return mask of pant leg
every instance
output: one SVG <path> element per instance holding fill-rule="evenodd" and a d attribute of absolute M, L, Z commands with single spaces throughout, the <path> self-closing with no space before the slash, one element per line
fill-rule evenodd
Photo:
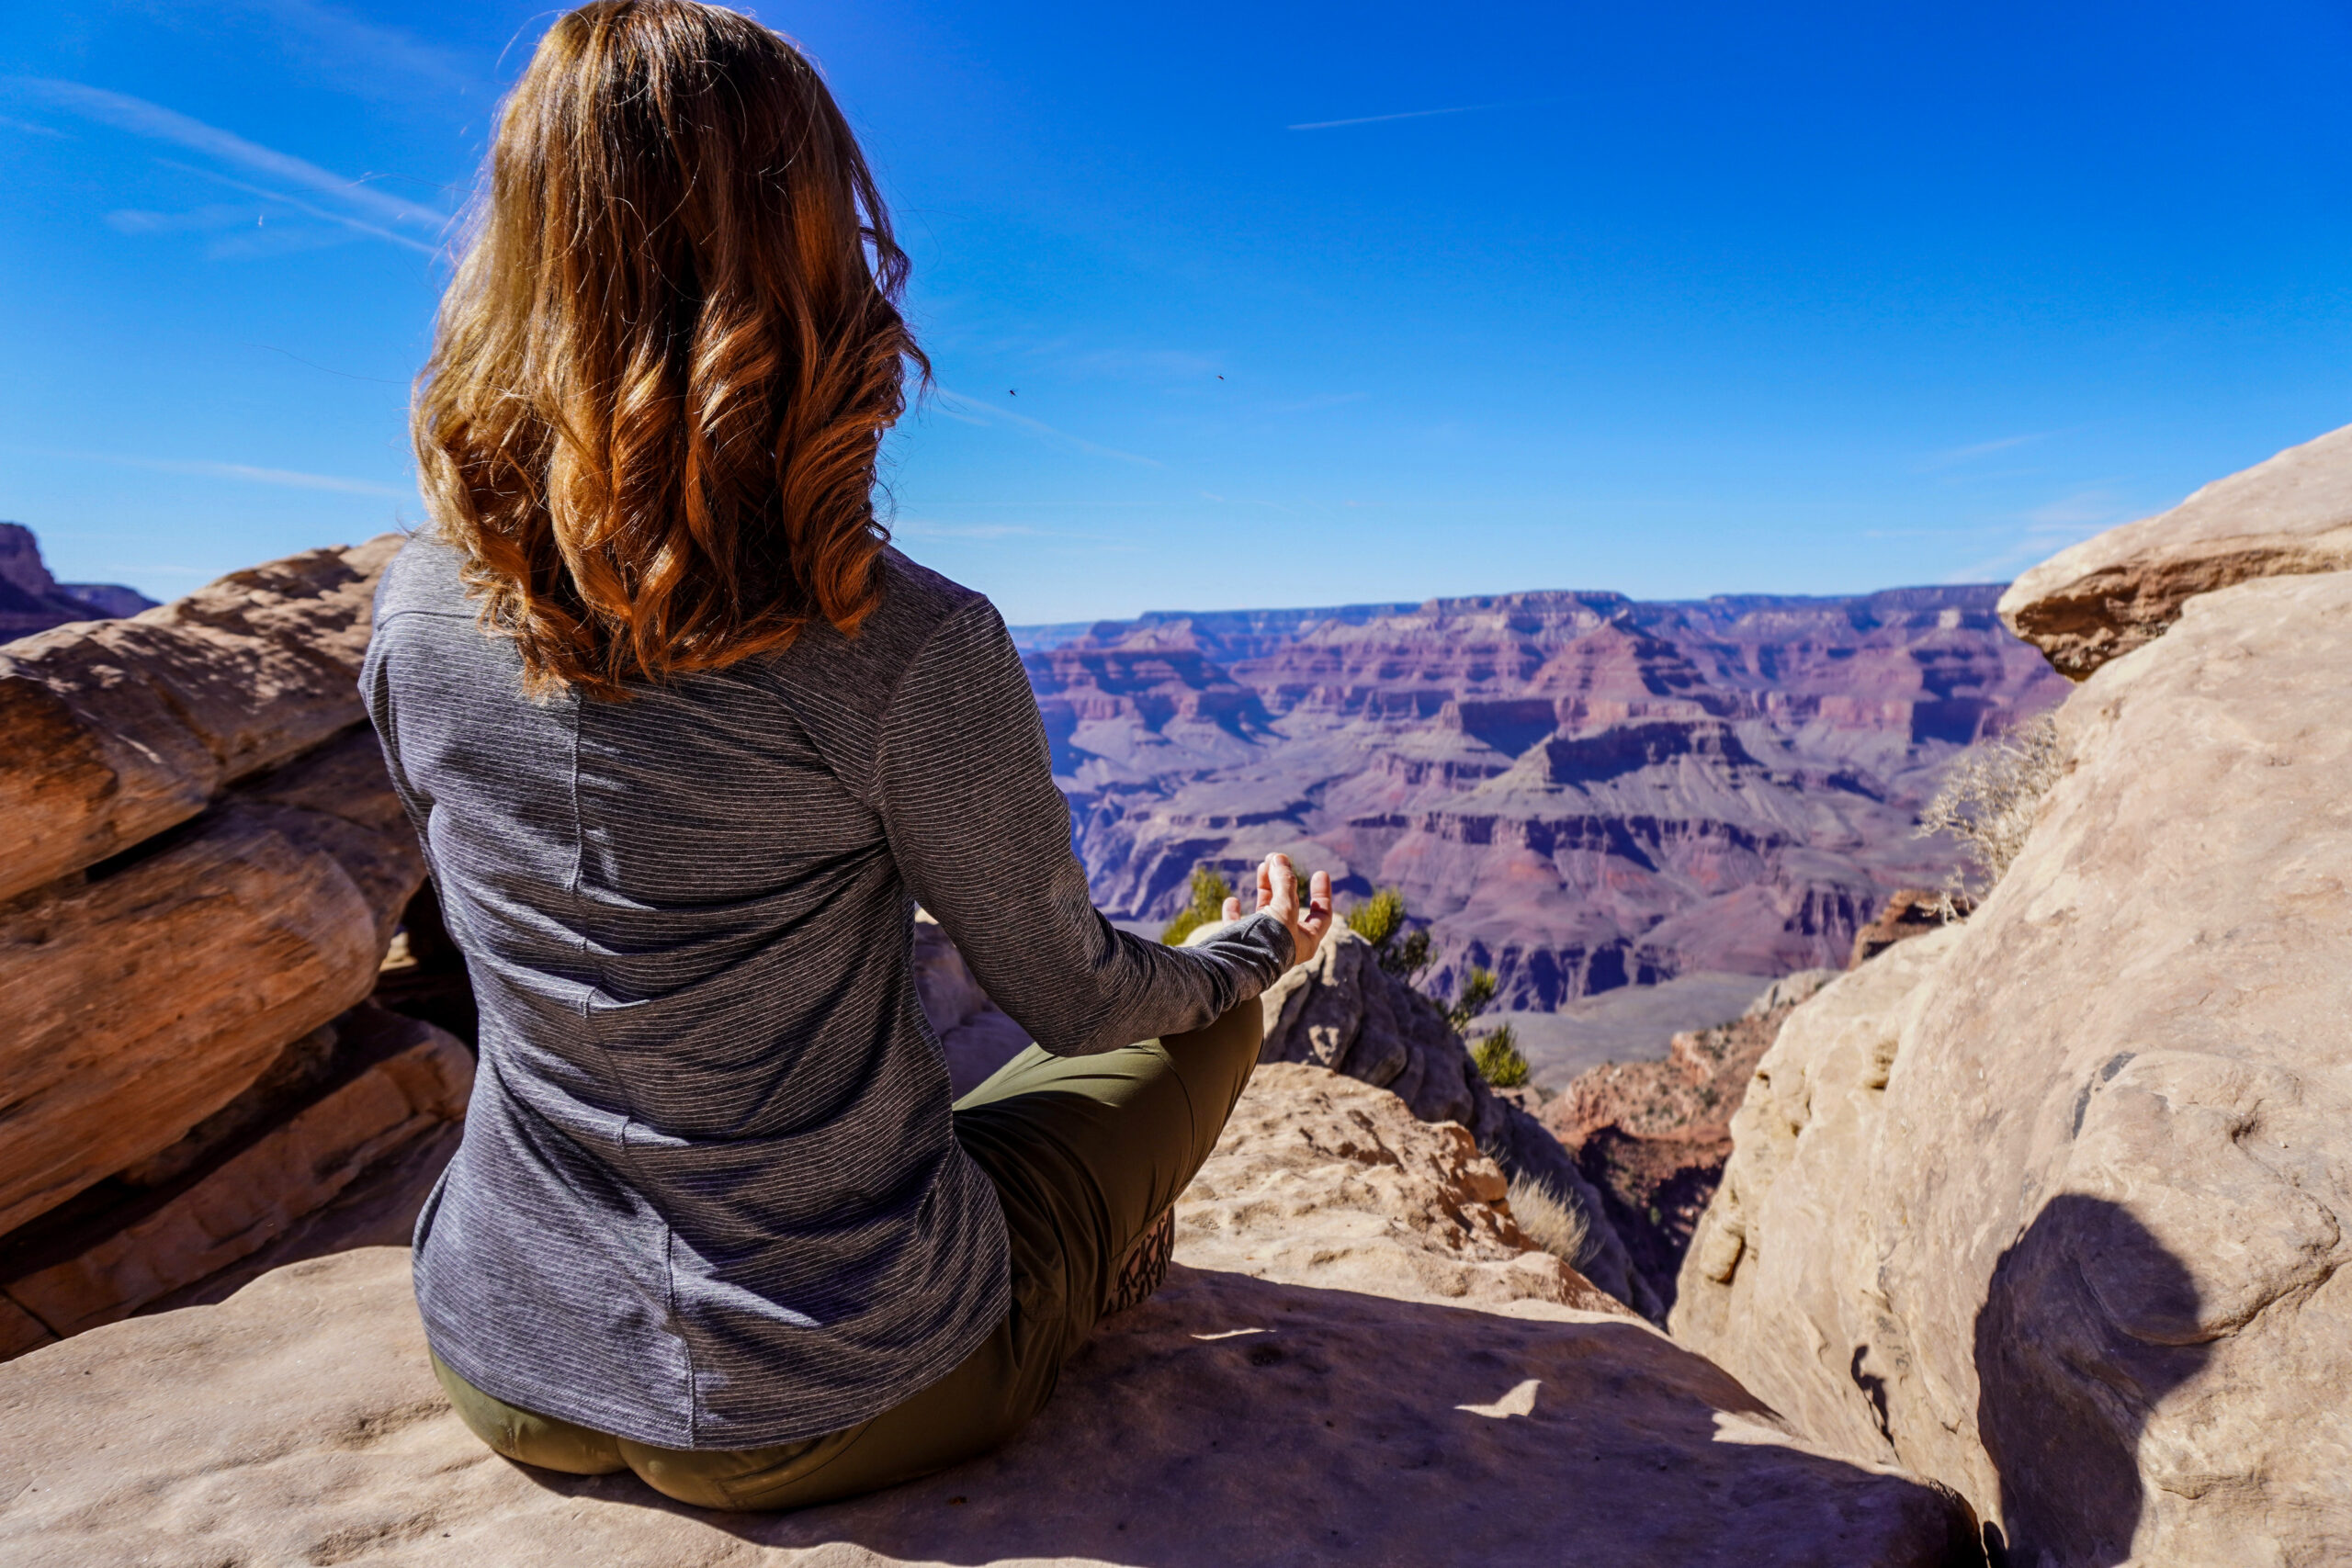
<path fill-rule="evenodd" d="M 810 1506 L 912 1480 L 993 1450 L 1017 1433 L 1050 1399 L 1062 1368 L 1100 1316 L 1127 1248 L 1175 1200 L 1206 1159 L 1254 1068 L 1262 1038 L 1262 1011 L 1255 999 L 1236 1007 L 1206 1028 L 1087 1057 L 1060 1058 L 1032 1046 L 956 1105 L 957 1140 L 996 1184 L 1007 1220 L 1013 1303 L 988 1340 L 943 1378 L 859 1427 L 828 1439 L 821 1454 L 798 1444 L 752 1450 L 671 1452 L 620 1439 L 628 1465 L 665 1495 L 705 1506 L 768 1510 Z"/>
<path fill-rule="evenodd" d="M 994 1450 L 1013 1435 L 1047 1403 L 1065 1364 L 1101 1315 L 1125 1251 L 1174 1201 L 1207 1157 L 1253 1069 L 1262 1035 L 1261 1010 L 1254 999 L 1232 1010 L 1207 1028 L 1095 1055 L 1060 1059 L 1033 1046 L 956 1105 L 958 1143 L 994 1181 L 1007 1216 L 1013 1303 L 995 1332 L 945 1376 L 859 1427 L 806 1441 L 746 1450 L 671 1450 L 611 1438 L 512 1406 L 479 1392 L 437 1361 L 435 1368 L 469 1428 L 498 1452 L 524 1462 L 576 1473 L 606 1473 L 626 1464 L 660 1493 L 694 1506 L 764 1510 L 809 1506 L 915 1479 Z"/>

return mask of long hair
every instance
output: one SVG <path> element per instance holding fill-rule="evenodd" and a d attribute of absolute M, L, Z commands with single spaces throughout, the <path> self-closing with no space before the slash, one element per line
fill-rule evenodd
<path fill-rule="evenodd" d="M 597 0 L 558 19 L 503 108 L 463 258 L 440 309 L 434 353 L 417 384 L 412 431 L 433 525 L 464 557 L 463 578 L 485 625 L 517 644 L 528 690 L 621 696 L 628 682 L 720 667 L 787 647 L 817 615 L 851 636 L 880 597 L 875 560 L 888 538 L 871 504 L 880 440 L 902 412 L 905 361 L 930 369 L 897 307 L 909 268 L 854 134 L 811 63 L 784 39 L 741 15 L 687 0 Z"/>

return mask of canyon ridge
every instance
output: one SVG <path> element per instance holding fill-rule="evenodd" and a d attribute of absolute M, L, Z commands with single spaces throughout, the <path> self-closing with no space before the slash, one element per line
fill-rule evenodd
<path fill-rule="evenodd" d="M 1496 1016 L 1511 1015 L 1541 1079 L 1558 1088 L 1589 1062 L 1556 1052 L 1544 1014 L 1623 987 L 1732 976 L 1657 1035 L 1731 1017 L 1772 976 L 1847 961 L 1855 935 L 1900 887 L 1940 886 L 1954 866 L 1954 846 L 1916 835 L 1917 815 L 1958 752 L 2056 704 L 2069 683 L 1996 615 L 1998 586 L 1907 587 L 1852 597 L 1736 596 L 1654 604 L 1603 592 L 1541 592 L 1331 608 L 1148 615 L 1134 620 L 1016 628 L 1098 905 L 1114 919 L 1153 931 L 1182 908 L 1197 864 L 1236 877 L 1274 850 L 1331 873 L 1343 899 L 1394 886 L 1431 938 L 1424 989 L 1452 998 L 1475 964 L 1497 975 Z"/>

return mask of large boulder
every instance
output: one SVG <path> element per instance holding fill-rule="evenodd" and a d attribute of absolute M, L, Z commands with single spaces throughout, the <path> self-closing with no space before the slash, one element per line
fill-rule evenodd
<path fill-rule="evenodd" d="M 1673 1327 L 1819 1438 L 1855 1457 L 1890 1457 L 1957 1487 L 2004 1530 L 2019 1564 L 2315 1562 L 2341 1560 L 2352 1537 L 2352 1068 L 2343 1032 L 2352 1010 L 2352 572 L 2252 581 L 2190 599 L 2168 634 L 2094 672 L 2058 716 L 2068 763 L 2022 852 L 1965 926 L 1900 945 L 1831 987 L 1786 1026 L 1740 1119 L 1734 1166 L 1686 1263 Z"/>
<path fill-rule="evenodd" d="M 278 1269 L 223 1303 L 111 1325 L 0 1367 L 0 1558 L 42 1568 L 137 1562 L 168 1568 L 229 1562 L 553 1564 L 1123 1564 L 1163 1568 L 1363 1562 L 1915 1565 L 1968 1562 L 1973 1521 L 1950 1493 L 1891 1471 L 1816 1452 L 1719 1370 L 1620 1312 L 1590 1313 L 1556 1298 L 1573 1279 L 1552 1258 L 1518 1268 L 1509 1217 L 1480 1194 L 1500 1180 L 1451 1128 L 1420 1122 L 1392 1097 L 1306 1066 L 1265 1067 L 1193 1194 L 1180 1203 L 1178 1264 L 1156 1298 L 1100 1328 L 1038 1421 L 1000 1453 L 869 1497 L 786 1516 L 722 1516 L 668 1504 L 627 1474 L 591 1480 L 526 1470 L 492 1457 L 459 1426 L 428 1371 L 402 1248 L 368 1248 Z"/>
<path fill-rule="evenodd" d="M 227 785 L 290 760 L 365 717 L 355 682 L 371 627 L 374 584 L 402 539 L 390 533 L 360 546 L 316 550 L 231 574 L 180 600 L 126 619 L 82 621 L 0 647 L 0 828 L 12 846 L 0 866 L 0 898 L 9 897 L 107 858 L 200 813 Z"/>
<path fill-rule="evenodd" d="M 2165 633 L 2189 597 L 2260 577 L 2325 572 L 2352 568 L 2352 425 L 2280 453 L 2259 465 L 2206 485 L 2168 513 L 2103 532 L 2019 576 L 1999 601 L 1999 615 L 2018 636 L 2039 646 L 2060 671 L 2075 680 Z"/>
<path fill-rule="evenodd" d="M 249 1087 L 286 1045 L 368 997 L 400 912 L 424 875 L 420 849 L 390 789 L 373 734 L 361 729 L 233 793 L 185 830 L 94 876 L 0 907 L 0 994 L 8 998 L 9 1027 L 0 1037 L 0 1234 L 64 1201 L 91 1184 L 163 1149 Z"/>
<path fill-rule="evenodd" d="M 247 1092 L 254 1104 L 227 1108 L 222 1127 L 201 1126 L 164 1154 L 129 1169 L 87 1213 L 75 1204 L 7 1237 L 0 1252 L 0 1358 L 120 1318 L 221 1271 L 277 1242 L 396 1156 L 463 1121 L 473 1076 L 473 1057 L 458 1040 L 429 1024 L 364 1006 L 300 1042 L 280 1058 L 292 1068 Z"/>

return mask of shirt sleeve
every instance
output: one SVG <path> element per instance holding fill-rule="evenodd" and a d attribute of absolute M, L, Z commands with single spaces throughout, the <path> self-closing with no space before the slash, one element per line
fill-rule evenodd
<path fill-rule="evenodd" d="M 1178 950 L 1115 930 L 1093 907 L 1083 868 L 1072 849 L 1069 808 L 1052 779 L 1048 741 L 1017 651 L 992 604 L 978 599 L 938 626 L 904 674 L 883 721 L 874 784 L 890 850 L 910 889 L 951 937 L 989 997 L 1046 1050 L 1061 1056 L 1092 1054 L 1205 1025 L 1233 1006 L 1258 995 L 1288 967 L 1293 949 L 1289 931 L 1270 913 L 1238 921 L 1200 944 Z"/>

